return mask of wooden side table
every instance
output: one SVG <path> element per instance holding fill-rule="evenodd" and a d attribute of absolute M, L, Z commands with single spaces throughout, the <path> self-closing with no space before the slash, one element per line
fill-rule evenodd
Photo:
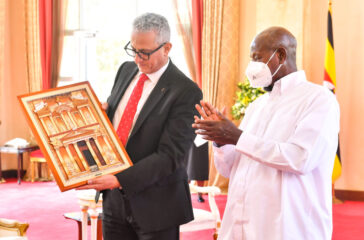
<path fill-rule="evenodd" d="M 23 170 L 23 153 L 26 152 L 30 152 L 39 149 L 39 147 L 40 146 L 32 144 L 34 145 L 29 145 L 25 147 L 18 147 L 20 148 L 9 146 L 0 146 L 0 181 L 2 178 L 1 159 L 1 153 L 6 153 L 17 154 L 17 162 L 18 160 L 17 172 L 18 184 L 21 184 L 21 173 Z"/>

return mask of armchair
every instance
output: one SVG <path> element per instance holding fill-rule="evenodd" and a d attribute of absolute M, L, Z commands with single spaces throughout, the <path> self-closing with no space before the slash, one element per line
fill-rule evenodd
<path fill-rule="evenodd" d="M 0 218 L 0 240 L 10 239 L 14 240 L 17 239 L 25 240 L 27 239 L 26 234 L 26 230 L 28 229 L 29 225 L 28 223 L 19 222 L 19 221 L 2 218 Z"/>
<path fill-rule="evenodd" d="M 200 187 L 194 184 L 193 180 L 189 185 L 191 193 L 195 193 L 199 192 L 208 194 L 208 199 L 210 211 L 205 210 L 201 209 L 193 208 L 193 211 L 195 219 L 190 222 L 180 226 L 180 232 L 198 231 L 208 229 L 215 229 L 215 232 L 213 236 L 217 240 L 218 232 L 220 227 L 221 221 L 220 215 L 215 199 L 215 195 L 221 193 L 221 191 L 218 187 L 214 186 Z"/>

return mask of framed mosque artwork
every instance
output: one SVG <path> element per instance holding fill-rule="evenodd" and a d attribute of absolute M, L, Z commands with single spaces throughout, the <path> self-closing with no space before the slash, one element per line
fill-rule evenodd
<path fill-rule="evenodd" d="M 74 84 L 19 96 L 18 98 L 24 111 L 29 124 L 52 172 L 59 187 L 62 192 L 86 184 L 87 180 L 106 174 L 113 174 L 124 170 L 132 165 L 131 161 L 114 130 L 111 123 L 102 108 L 93 90 L 88 82 Z"/>

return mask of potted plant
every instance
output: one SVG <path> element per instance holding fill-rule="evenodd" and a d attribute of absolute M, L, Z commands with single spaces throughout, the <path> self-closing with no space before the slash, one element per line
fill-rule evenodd
<path fill-rule="evenodd" d="M 241 120 L 244 117 L 245 111 L 249 104 L 252 102 L 261 95 L 265 93 L 264 89 L 259 88 L 255 88 L 251 87 L 249 82 L 250 81 L 246 80 L 243 82 L 239 82 L 238 85 L 238 89 L 239 89 L 236 93 L 236 98 L 235 103 L 232 107 L 232 115 L 233 119 L 237 120 Z"/>

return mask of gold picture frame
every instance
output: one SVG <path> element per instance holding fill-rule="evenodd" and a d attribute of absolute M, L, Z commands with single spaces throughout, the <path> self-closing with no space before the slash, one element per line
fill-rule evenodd
<path fill-rule="evenodd" d="M 18 98 L 24 111 L 29 124 L 52 172 L 59 187 L 62 192 L 86 184 L 87 180 L 106 174 L 113 174 L 124 170 L 132 165 L 131 161 L 106 114 L 102 109 L 100 104 L 88 81 L 24 95 L 18 96 Z"/>

